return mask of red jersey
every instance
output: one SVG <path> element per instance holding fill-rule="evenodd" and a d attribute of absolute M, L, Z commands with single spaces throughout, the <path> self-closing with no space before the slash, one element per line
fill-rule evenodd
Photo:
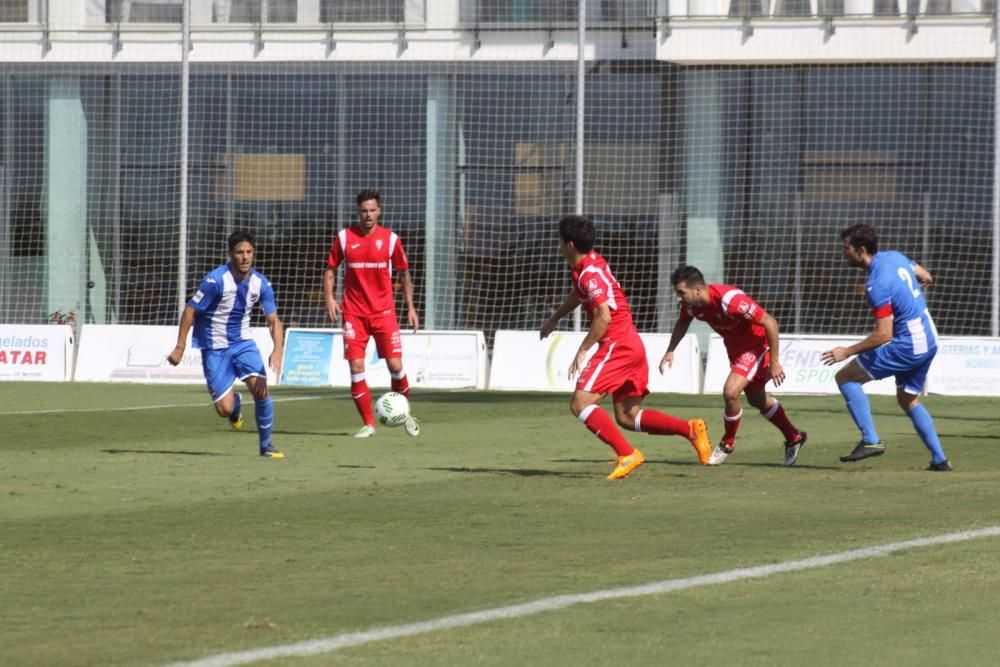
<path fill-rule="evenodd" d="M 710 302 L 707 306 L 690 308 L 681 306 L 680 320 L 698 319 L 705 322 L 722 337 L 727 350 L 731 354 L 761 347 L 767 345 L 766 331 L 761 323 L 766 313 L 763 308 L 741 290 L 732 286 L 708 284 Z"/>
<path fill-rule="evenodd" d="M 572 270 L 573 285 L 583 307 L 592 320 L 595 306 L 605 303 L 609 305 L 611 320 L 603 339 L 620 340 L 637 335 L 628 304 L 619 284 L 612 274 L 606 260 L 594 251 L 589 251 Z"/>
<path fill-rule="evenodd" d="M 336 241 L 328 254 L 327 265 L 333 270 L 345 261 L 342 310 L 345 314 L 367 316 L 389 312 L 395 313 L 395 301 L 392 288 L 392 270 L 403 271 L 408 270 L 408 262 L 399 237 L 393 232 L 381 226 L 376 226 L 369 235 L 361 235 L 359 225 L 339 231 Z"/>

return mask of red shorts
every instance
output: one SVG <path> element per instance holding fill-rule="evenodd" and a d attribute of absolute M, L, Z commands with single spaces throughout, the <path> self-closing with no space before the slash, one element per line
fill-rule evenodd
<path fill-rule="evenodd" d="M 734 353 L 730 351 L 731 372 L 747 378 L 750 386 L 758 386 L 763 387 L 770 379 L 770 351 L 766 345 Z"/>
<path fill-rule="evenodd" d="M 645 397 L 648 393 L 648 365 L 645 348 L 640 338 L 636 335 L 634 340 L 602 340 L 578 378 L 576 389 L 599 394 L 611 394 L 616 402 L 632 397 Z"/>
<path fill-rule="evenodd" d="M 342 317 L 343 323 L 344 358 L 347 360 L 364 359 L 369 338 L 374 338 L 379 358 L 401 358 L 402 352 L 400 333 L 396 317 L 394 312 L 389 311 L 384 313 L 370 316 L 363 316 L 344 313 Z"/>

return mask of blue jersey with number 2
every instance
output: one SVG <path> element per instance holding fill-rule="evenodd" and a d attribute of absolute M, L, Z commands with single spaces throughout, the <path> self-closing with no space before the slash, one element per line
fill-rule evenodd
<path fill-rule="evenodd" d="M 892 250 L 877 252 L 869 266 L 866 287 L 866 298 L 876 318 L 887 317 L 890 313 L 893 317 L 893 336 L 890 345 L 916 358 L 922 357 L 937 348 L 937 332 L 926 304 L 921 286 L 914 272 L 916 264 L 903 254 Z"/>

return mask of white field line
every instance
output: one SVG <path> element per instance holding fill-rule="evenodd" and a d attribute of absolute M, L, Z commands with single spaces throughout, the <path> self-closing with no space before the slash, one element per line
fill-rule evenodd
<path fill-rule="evenodd" d="M 128 407 L 94 408 L 49 409 L 20 411 L 0 411 L 0 417 L 7 416 L 82 413 L 129 412 L 136 411 L 211 406 L 210 398 L 206 396 L 206 400 L 198 403 L 149 405 Z M 274 402 L 286 402 L 312 400 L 328 398 L 343 398 L 343 396 L 330 395 L 325 396 L 279 397 L 272 397 Z"/>
<path fill-rule="evenodd" d="M 437 631 L 466 627 L 501 620 L 519 618 L 570 607 L 575 605 L 613 599 L 640 597 L 699 587 L 759 578 L 803 570 L 821 568 L 853 561 L 883 556 L 902 550 L 1000 536 L 1000 526 L 995 526 L 839 552 L 800 560 L 736 569 L 679 579 L 670 579 L 639 585 L 543 598 L 531 602 L 442 617 L 425 621 L 347 633 L 289 644 L 220 654 L 186 662 L 173 663 L 167 667 L 227 667 L 280 658 L 314 656 L 375 642 L 390 640 Z"/>

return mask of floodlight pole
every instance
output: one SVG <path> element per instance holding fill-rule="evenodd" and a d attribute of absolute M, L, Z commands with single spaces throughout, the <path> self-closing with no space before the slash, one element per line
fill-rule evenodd
<path fill-rule="evenodd" d="M 180 199 L 177 286 L 178 311 L 183 312 L 186 300 L 187 278 L 186 266 L 188 227 L 188 160 L 189 74 L 190 30 L 191 0 L 184 0 L 182 9 L 181 62 L 181 96 L 180 119 Z"/>
<path fill-rule="evenodd" d="M 586 59 L 585 53 L 586 31 L 586 0 L 578 0 L 578 39 L 576 109 L 576 134 L 575 197 L 574 212 L 580 215 L 584 213 L 583 207 L 584 187 L 585 93 Z M 577 307 L 573 313 L 574 331 L 582 331 L 582 315 L 581 308 Z"/>
<path fill-rule="evenodd" d="M 992 227 L 991 314 L 991 336 L 996 337 L 1000 334 L 1000 37 L 996 37 L 1000 32 L 1000 6 L 994 9 L 994 43 L 995 47 L 994 68 L 994 153 L 993 176 Z"/>

